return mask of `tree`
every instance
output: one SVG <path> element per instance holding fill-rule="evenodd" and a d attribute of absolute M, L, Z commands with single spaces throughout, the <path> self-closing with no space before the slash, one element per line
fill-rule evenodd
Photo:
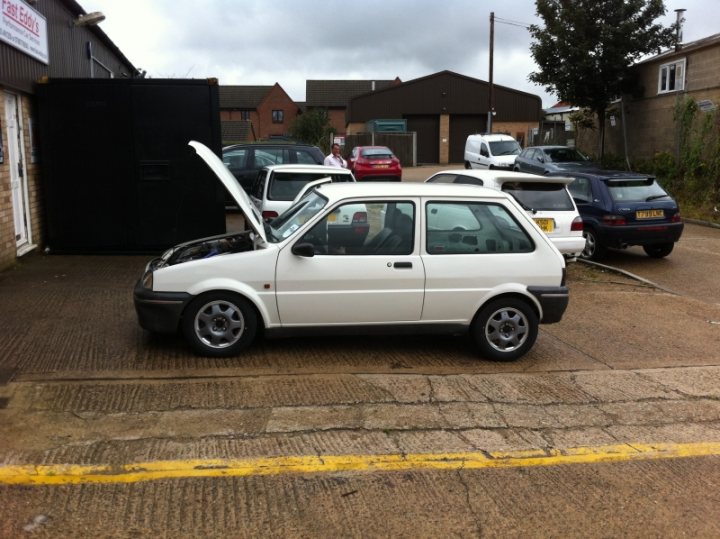
<path fill-rule="evenodd" d="M 330 134 L 334 132 L 334 128 L 330 125 L 330 121 L 327 109 L 317 108 L 319 109 L 312 109 L 296 117 L 290 128 L 290 133 L 292 137 L 299 141 L 315 145 L 320 147 L 325 151 L 329 151 L 329 146 Z"/>
<path fill-rule="evenodd" d="M 529 49 L 540 70 L 529 75 L 529 81 L 545 86 L 546 90 L 555 93 L 561 101 L 588 108 L 597 115 L 600 132 L 600 156 L 603 152 L 605 113 L 610 101 L 621 96 L 630 77 L 630 69 L 634 62 L 648 54 L 676 44 L 676 24 L 666 28 L 654 21 L 667 12 L 663 0 L 536 0 L 537 15 L 543 20 L 545 26 L 531 25 L 530 31 L 533 41 Z"/>

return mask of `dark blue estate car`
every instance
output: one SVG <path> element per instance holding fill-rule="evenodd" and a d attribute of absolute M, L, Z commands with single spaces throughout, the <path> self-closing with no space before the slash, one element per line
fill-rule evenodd
<path fill-rule="evenodd" d="M 582 254 L 584 258 L 595 260 L 601 259 L 609 248 L 623 248 L 634 245 L 641 246 L 649 257 L 661 258 L 670 254 L 681 235 L 684 227 L 676 201 L 657 183 L 654 177 L 630 172 L 594 169 L 586 169 L 581 171 L 553 172 L 554 176 L 573 177 L 574 181 L 568 186 L 583 220 L 586 247 Z"/>

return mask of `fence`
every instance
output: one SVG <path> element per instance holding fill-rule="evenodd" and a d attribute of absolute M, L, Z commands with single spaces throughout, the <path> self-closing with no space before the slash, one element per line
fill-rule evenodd
<path fill-rule="evenodd" d="M 527 137 L 527 142 L 526 146 L 551 145 L 567 145 L 574 137 L 574 132 L 569 132 L 565 130 L 565 122 L 559 122 L 553 121 L 551 122 L 541 122 L 538 129 L 529 129 Z"/>
<path fill-rule="evenodd" d="M 385 146 L 391 149 L 403 166 L 417 166 L 417 144 L 415 132 L 399 133 L 391 133 L 374 132 L 370 133 L 361 133 L 345 136 L 345 146 L 343 150 L 343 155 L 349 155 L 353 148 L 357 146 Z"/>

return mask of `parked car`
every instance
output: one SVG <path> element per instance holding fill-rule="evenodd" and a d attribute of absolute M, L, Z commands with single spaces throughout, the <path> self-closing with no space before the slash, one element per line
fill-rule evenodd
<path fill-rule="evenodd" d="M 512 137 L 508 135 L 498 134 L 474 134 L 467 136 L 464 153 L 464 161 L 466 169 L 493 169 L 497 168 L 502 169 L 512 170 L 516 156 L 521 152 L 521 148 L 518 142 Z"/>
<path fill-rule="evenodd" d="M 681 236 L 684 226 L 677 203 L 657 182 L 654 177 L 631 172 L 590 169 L 579 171 L 567 171 L 555 173 L 573 179 L 568 187 L 583 219 L 586 244 L 582 257 L 593 260 L 600 260 L 606 253 L 608 248 L 625 248 L 633 245 L 642 246 L 647 255 L 654 258 L 661 258 L 670 254 Z"/>
<path fill-rule="evenodd" d="M 389 148 L 382 146 L 356 146 L 352 151 L 347 160 L 348 167 L 354 174 L 358 181 L 366 180 L 381 181 L 401 181 L 402 177 L 402 169 L 400 161 Z"/>
<path fill-rule="evenodd" d="M 170 249 L 148 264 L 133 293 L 139 324 L 148 331 L 173 333 L 180 329 L 188 343 L 199 354 L 218 357 L 235 355 L 248 346 L 261 331 L 265 336 L 316 333 L 438 331 L 469 332 L 484 357 L 499 360 L 514 360 L 527 352 L 537 338 L 538 324 L 559 322 L 568 304 L 564 259 L 513 199 L 500 191 L 460 185 L 449 186 L 418 183 L 325 183 L 313 189 L 278 218 L 267 224 L 217 156 L 201 143 L 191 141 L 192 146 L 235 197 L 251 229 L 189 242 Z M 333 236 L 326 234 L 337 212 L 347 205 L 364 206 L 368 225 L 357 230 L 365 239 L 352 245 L 335 244 Z M 468 226 L 462 230 L 448 228 L 457 218 L 445 219 L 447 213 L 462 213 Z"/>
<path fill-rule="evenodd" d="M 514 164 L 513 170 L 518 171 L 536 174 L 552 174 L 558 171 L 565 170 L 572 170 L 580 168 L 597 168 L 597 164 L 593 163 L 590 159 L 577 149 L 566 146 L 536 146 L 525 148 L 516 158 Z"/>
<path fill-rule="evenodd" d="M 236 178 L 242 188 L 248 191 L 256 178 L 258 171 L 266 166 L 285 164 L 312 164 L 323 165 L 324 155 L 318 147 L 311 145 L 299 143 L 265 142 L 230 145 L 223 149 L 223 162 Z"/>
<path fill-rule="evenodd" d="M 501 170 L 447 170 L 436 173 L 425 181 L 429 183 L 457 183 L 483 186 L 503 191 L 514 197 L 549 238 L 562 254 L 569 258 L 574 258 L 581 254 L 586 245 L 583 235 L 583 221 L 573 200 L 566 186 L 573 181 L 567 178 L 548 177 Z"/>
<path fill-rule="evenodd" d="M 277 165 L 265 167 L 258 172 L 249 193 L 251 200 L 260 211 L 264 220 L 273 219 L 290 207 L 294 199 L 306 184 L 322 178 L 329 178 L 335 182 L 354 182 L 355 178 L 350 170 L 320 165 Z"/>

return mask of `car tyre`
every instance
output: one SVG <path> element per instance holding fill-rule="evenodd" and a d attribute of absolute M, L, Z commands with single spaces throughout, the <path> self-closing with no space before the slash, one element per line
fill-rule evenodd
<path fill-rule="evenodd" d="M 470 169 L 471 167 L 470 163 L 469 161 L 465 161 L 464 164 L 464 168 L 466 169 Z"/>
<path fill-rule="evenodd" d="M 471 327 L 471 333 L 480 351 L 481 355 L 489 359 L 499 361 L 512 361 L 522 356 L 532 347 L 537 337 L 539 324 L 537 315 L 531 306 L 525 301 L 515 298 L 501 298 L 492 301 L 480 310 Z"/>
<path fill-rule="evenodd" d="M 586 241 L 585 247 L 581 254 L 581 258 L 589 260 L 597 261 L 603 258 L 607 252 L 606 248 L 599 244 L 596 232 L 590 228 L 586 228 L 582 231 Z"/>
<path fill-rule="evenodd" d="M 257 315 L 250 303 L 239 295 L 229 292 L 211 292 L 195 298 L 186 308 L 181 325 L 184 336 L 192 348 L 200 355 L 212 357 L 226 357 L 235 355 L 251 344 L 257 334 Z"/>
<path fill-rule="evenodd" d="M 643 246 L 643 249 L 648 256 L 654 258 L 662 258 L 668 256 L 672 252 L 674 247 L 674 243 L 664 243 L 662 244 L 656 244 Z"/>

